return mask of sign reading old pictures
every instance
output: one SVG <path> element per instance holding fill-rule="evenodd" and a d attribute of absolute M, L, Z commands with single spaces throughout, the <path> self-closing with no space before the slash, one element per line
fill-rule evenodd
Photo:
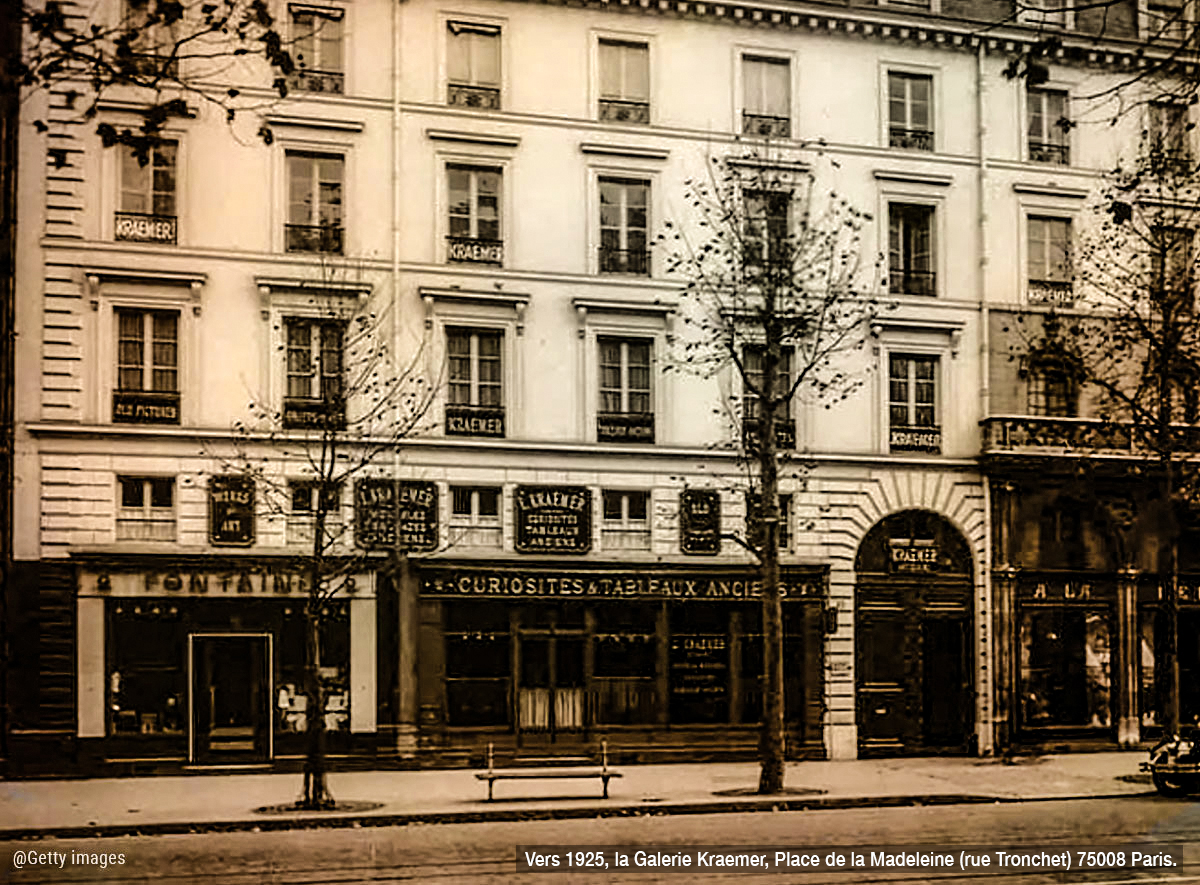
<path fill-rule="evenodd" d="M 584 487 L 558 486 L 518 486 L 513 494 L 516 522 L 516 551 L 526 553 L 586 553 L 591 545 L 592 505 L 591 491 Z"/>
<path fill-rule="evenodd" d="M 684 554 L 701 555 L 711 555 L 718 554 L 720 550 L 720 503 L 719 492 L 712 490 L 686 489 L 681 493 L 680 506 L 681 550 Z"/>
<path fill-rule="evenodd" d="M 432 551 L 438 547 L 438 493 L 435 483 L 416 481 L 396 481 L 388 479 L 359 479 L 355 485 L 356 541 L 359 547 L 366 549 L 403 549 L 413 551 Z"/>
<path fill-rule="evenodd" d="M 180 398 L 178 393 L 160 393 L 140 391 L 119 391 L 113 391 L 113 404 L 112 419 L 114 423 L 149 424 L 169 424 L 178 425 L 180 421 Z"/>
<path fill-rule="evenodd" d="M 253 544 L 255 539 L 255 488 L 253 478 L 248 476 L 214 476 L 209 479 L 210 539 L 213 546 L 248 546 Z"/>

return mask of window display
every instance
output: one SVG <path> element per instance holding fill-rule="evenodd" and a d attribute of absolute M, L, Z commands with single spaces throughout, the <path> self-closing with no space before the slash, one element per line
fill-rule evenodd
<path fill-rule="evenodd" d="M 1109 728 L 1112 724 L 1110 697 L 1110 626 L 1108 613 L 1063 607 L 1023 611 L 1021 623 L 1021 711 L 1025 726 L 1072 726 L 1086 728 Z"/>

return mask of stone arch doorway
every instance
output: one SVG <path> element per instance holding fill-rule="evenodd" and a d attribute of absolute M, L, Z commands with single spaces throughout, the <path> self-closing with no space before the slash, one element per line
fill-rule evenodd
<path fill-rule="evenodd" d="M 860 756 L 969 752 L 973 741 L 975 717 L 973 646 L 973 602 L 972 555 L 965 537 L 944 518 L 928 511 L 908 510 L 884 518 L 865 535 L 856 558 L 856 718 Z"/>

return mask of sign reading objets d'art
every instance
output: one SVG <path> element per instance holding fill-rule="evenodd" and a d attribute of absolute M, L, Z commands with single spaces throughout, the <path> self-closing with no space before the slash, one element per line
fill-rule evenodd
<path fill-rule="evenodd" d="M 583 487 L 557 486 L 517 486 L 514 495 L 514 505 L 516 521 L 516 551 L 524 553 L 587 553 L 591 547 L 592 498 L 590 489 Z"/>
<path fill-rule="evenodd" d="M 681 493 L 680 506 L 681 550 L 684 554 L 703 555 L 714 555 L 720 552 L 720 503 L 719 492 L 715 490 L 686 489 Z"/>
<path fill-rule="evenodd" d="M 397 481 L 389 479 L 359 479 L 355 485 L 356 543 L 363 549 L 403 549 L 413 551 L 432 551 L 438 547 L 438 493 L 435 483 L 418 481 Z"/>
<path fill-rule="evenodd" d="M 215 546 L 252 546 L 255 539 L 255 487 L 253 478 L 248 476 L 212 476 L 209 481 L 210 543 Z"/>

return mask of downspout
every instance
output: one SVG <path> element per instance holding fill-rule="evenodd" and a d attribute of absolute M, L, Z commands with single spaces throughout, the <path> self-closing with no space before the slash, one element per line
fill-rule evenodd
<path fill-rule="evenodd" d="M 989 263 L 987 193 L 988 182 L 985 53 L 984 41 L 979 40 L 976 54 L 977 172 L 978 211 L 977 228 L 977 248 L 979 257 L 977 275 L 980 329 L 980 384 L 979 388 L 980 418 L 987 418 L 990 413 L 990 322 L 987 300 L 987 275 Z M 994 750 L 994 729 L 995 631 L 991 627 L 995 620 L 992 610 L 992 499 L 990 477 L 985 474 L 982 479 L 984 534 L 982 580 L 985 614 L 979 621 L 985 640 L 986 679 L 981 680 L 980 696 L 984 703 L 979 704 L 983 728 L 977 730 L 979 755 L 991 755 Z"/>

